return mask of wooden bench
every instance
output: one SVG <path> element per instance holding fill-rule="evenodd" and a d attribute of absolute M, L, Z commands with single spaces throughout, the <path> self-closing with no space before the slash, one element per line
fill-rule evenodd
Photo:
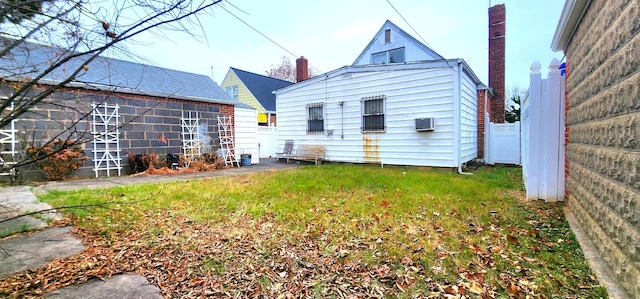
<path fill-rule="evenodd" d="M 325 157 L 326 151 L 326 147 L 321 145 L 302 145 L 298 146 L 294 155 L 290 157 L 290 159 L 302 161 L 314 162 L 317 165 L 321 164 Z"/>

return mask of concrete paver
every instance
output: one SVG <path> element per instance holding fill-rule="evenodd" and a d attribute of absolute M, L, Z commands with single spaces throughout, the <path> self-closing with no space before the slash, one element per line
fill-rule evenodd
<path fill-rule="evenodd" d="M 0 255 L 0 276 L 43 266 L 57 258 L 62 258 L 78 254 L 83 251 L 85 247 L 81 240 L 75 237 L 71 233 L 72 227 L 55 227 L 31 234 L 18 236 L 5 239 L 0 241 L 0 248 L 2 248 Z"/>
<path fill-rule="evenodd" d="M 33 212 L 52 208 L 48 204 L 40 202 L 30 191 L 28 187 L 24 186 L 11 186 L 0 188 L 0 221 L 1 221 L 26 212 Z M 0 238 L 16 233 L 43 228 L 48 225 L 44 220 L 60 217 L 54 212 L 39 214 L 37 218 L 30 216 L 26 216 L 19 218 L 2 222 L 0 225 Z"/>
<path fill-rule="evenodd" d="M 103 281 L 98 279 L 93 279 L 84 284 L 73 285 L 56 290 L 44 296 L 47 299 L 56 299 L 60 298 L 69 299 L 83 299 L 87 298 L 98 299 L 109 299 L 113 298 L 128 299 L 137 299 L 141 298 L 150 299 L 162 299 L 159 288 L 151 284 L 142 276 L 135 274 L 122 274 L 115 275 Z"/>

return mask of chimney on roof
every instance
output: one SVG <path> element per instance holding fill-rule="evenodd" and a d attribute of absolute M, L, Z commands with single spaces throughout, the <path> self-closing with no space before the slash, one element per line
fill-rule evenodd
<path fill-rule="evenodd" d="M 488 59 L 489 63 L 488 67 L 489 73 L 489 87 L 493 88 L 495 97 L 490 102 L 489 107 L 490 121 L 496 123 L 505 123 L 505 57 L 506 9 L 504 4 L 499 4 L 490 7 L 488 11 L 489 19 L 489 48 Z"/>
<path fill-rule="evenodd" d="M 300 58 L 296 59 L 296 82 L 301 82 L 308 79 L 309 78 L 308 69 L 308 60 L 302 56 Z"/>

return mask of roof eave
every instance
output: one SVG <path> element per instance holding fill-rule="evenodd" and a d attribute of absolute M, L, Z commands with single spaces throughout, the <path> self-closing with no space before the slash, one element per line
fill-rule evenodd
<path fill-rule="evenodd" d="M 565 50 L 567 45 L 574 33 L 577 26 L 580 22 L 586 10 L 591 2 L 591 0 L 566 0 L 557 26 L 554 35 L 551 45 L 551 49 L 556 52 Z"/>
<path fill-rule="evenodd" d="M 80 88 L 88 90 L 104 91 L 117 93 L 139 95 L 163 98 L 167 98 L 203 102 L 210 103 L 234 105 L 238 103 L 237 101 L 231 101 L 223 99 L 207 98 L 188 96 L 173 94 L 169 94 L 150 92 L 146 92 L 134 89 L 114 86 L 109 86 L 97 84 L 91 84 L 80 82 L 69 82 L 63 86 L 69 88 Z M 55 85 L 61 83 L 53 80 L 41 80 L 37 83 L 45 85 Z"/>
<path fill-rule="evenodd" d="M 345 74 L 346 73 L 356 73 L 382 71 L 395 70 L 421 69 L 438 68 L 451 68 L 455 66 L 459 63 L 462 63 L 467 69 L 472 70 L 463 59 L 442 59 L 440 60 L 429 60 L 403 63 L 385 64 L 350 66 L 346 66 L 314 77 L 307 80 L 284 87 L 273 92 L 276 95 L 303 87 L 314 83 L 317 81 L 324 80 Z M 478 84 L 480 81 L 471 70 L 472 77 Z"/>

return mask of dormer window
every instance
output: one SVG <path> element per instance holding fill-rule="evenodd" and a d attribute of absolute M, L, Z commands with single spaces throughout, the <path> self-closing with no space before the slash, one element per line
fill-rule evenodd
<path fill-rule="evenodd" d="M 401 63 L 405 62 L 405 48 L 404 47 L 381 52 L 373 53 L 371 57 L 371 64 L 380 64 L 397 63 Z"/>

